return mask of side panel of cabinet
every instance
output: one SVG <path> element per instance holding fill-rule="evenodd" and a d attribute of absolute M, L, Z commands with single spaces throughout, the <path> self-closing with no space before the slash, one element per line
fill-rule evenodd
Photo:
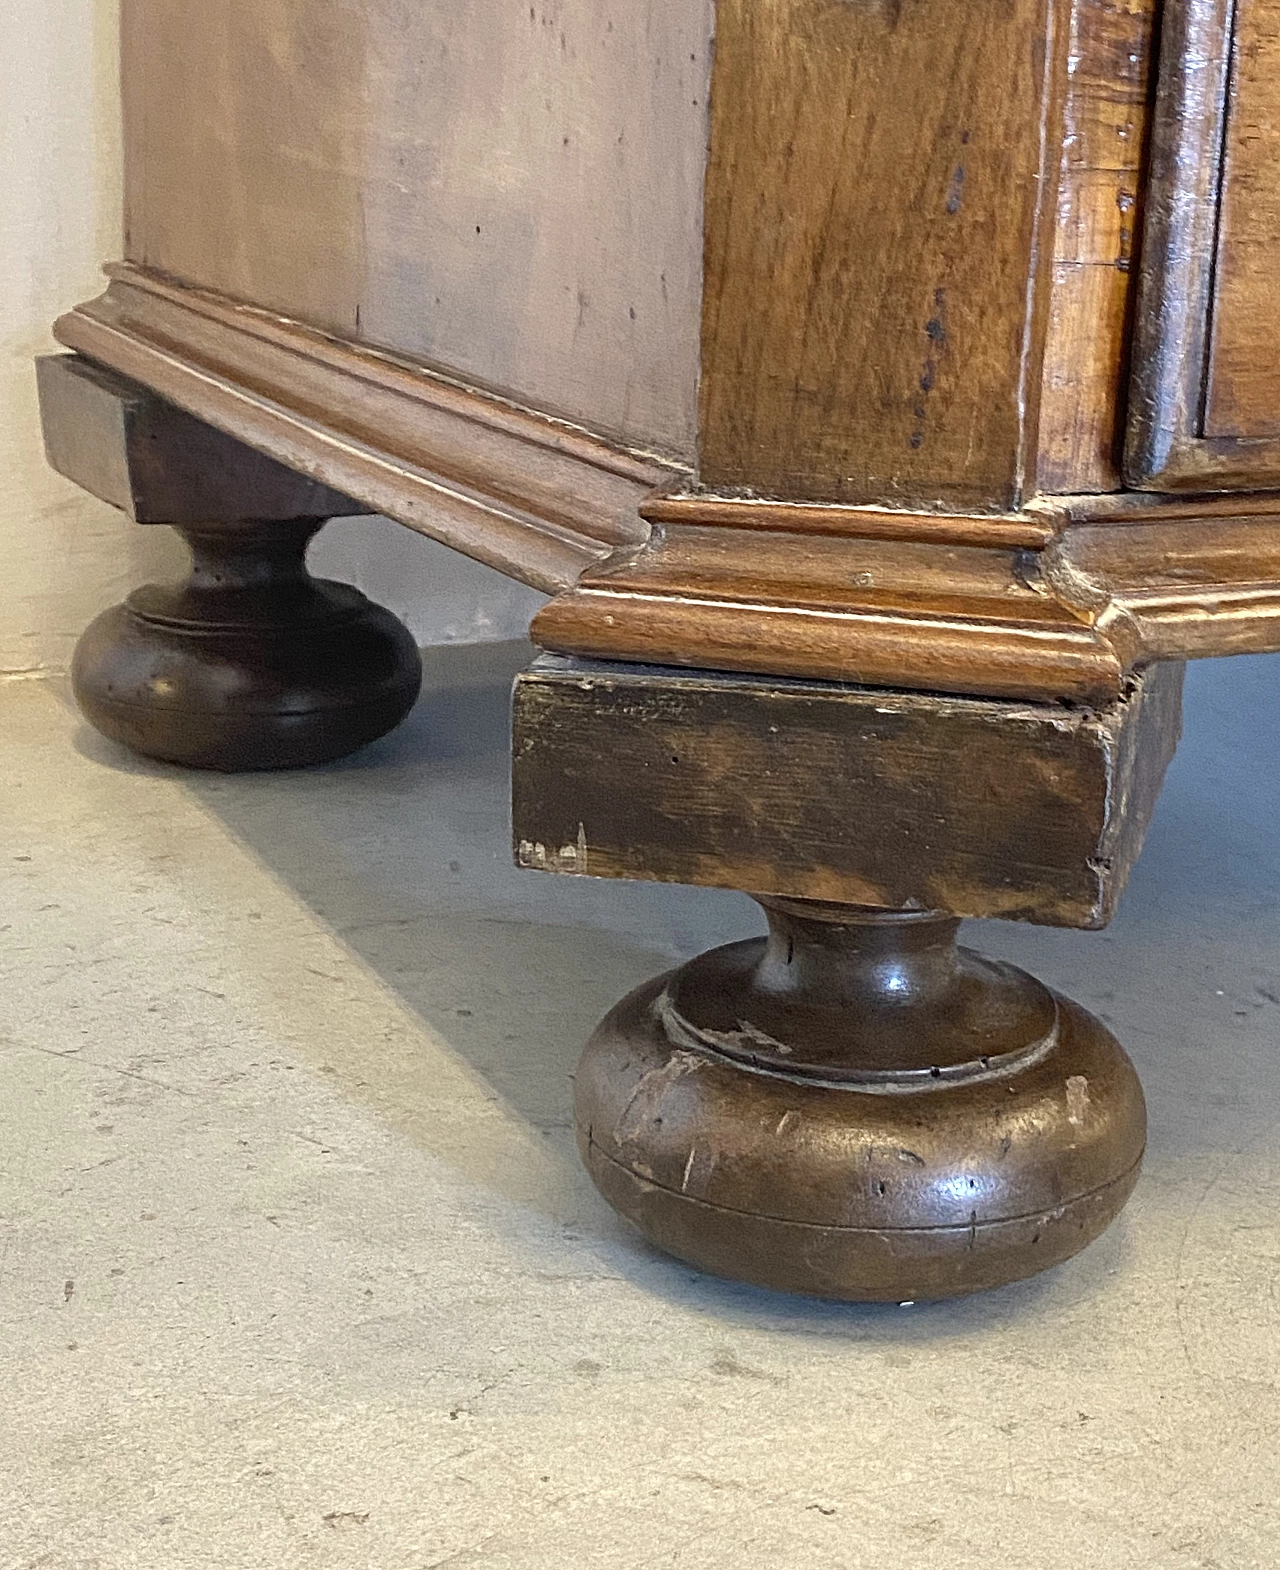
<path fill-rule="evenodd" d="M 1152 490 L 1280 488 L 1280 366 L 1270 329 L 1280 313 L 1280 0 L 1171 0 L 1165 15 L 1136 339 L 1126 465 L 1129 483 Z"/>
<path fill-rule="evenodd" d="M 630 445 L 690 460 L 695 448 L 702 272 L 702 217 L 714 0 L 556 0 L 552 3 L 459 4 L 457 0 L 200 0 L 123 0 L 128 260 L 173 279 L 239 299 L 348 340 L 409 356 Z"/>

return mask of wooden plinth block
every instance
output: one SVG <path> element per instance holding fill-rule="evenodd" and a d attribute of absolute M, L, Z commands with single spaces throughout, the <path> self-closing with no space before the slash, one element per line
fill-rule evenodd
<path fill-rule="evenodd" d="M 543 657 L 518 683 L 515 704 L 513 825 L 520 864 L 570 874 L 706 884 L 822 901 L 1090 927 L 1106 924 L 1135 859 L 1180 729 L 1181 666 L 1160 666 L 1131 683 L 1127 696 L 1104 710 L 945 697 L 928 694 Z"/>
<path fill-rule="evenodd" d="M 80 640 L 73 664 L 73 688 L 86 717 L 105 735 L 143 754 L 192 767 L 237 771 L 304 766 L 343 756 L 394 728 L 412 708 L 421 684 L 420 660 L 412 637 L 398 619 L 349 586 L 313 579 L 304 565 L 307 545 L 329 516 L 357 511 L 356 504 L 217 432 L 99 367 L 68 356 L 39 363 L 42 409 L 49 457 L 58 470 L 142 523 L 171 523 L 192 549 L 193 566 L 187 582 L 171 587 L 147 586 L 98 618 Z"/>
<path fill-rule="evenodd" d="M 517 685 L 513 825 L 521 865 L 575 875 L 645 877 L 746 888 L 763 897 L 771 936 L 718 950 L 634 992 L 606 1019 L 589 1044 L 576 1079 L 576 1120 L 583 1157 L 601 1192 L 655 1243 L 710 1271 L 771 1287 L 860 1301 L 955 1296 L 1014 1280 L 1066 1259 L 1100 1233 L 1123 1205 L 1137 1178 L 1146 1133 L 1142 1090 L 1122 1049 L 1098 1021 L 1022 972 L 956 947 L 959 916 L 997 915 L 1086 928 L 1106 922 L 1136 855 L 1180 728 L 1180 668 L 1152 671 L 1117 704 L 1098 712 L 544 658 Z"/>

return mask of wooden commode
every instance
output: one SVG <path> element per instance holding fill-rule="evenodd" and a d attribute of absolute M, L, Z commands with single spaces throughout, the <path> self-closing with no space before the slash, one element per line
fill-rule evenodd
<path fill-rule="evenodd" d="M 1280 0 L 1166 0 L 1080 0 L 558 0 L 522 6 L 416 0 L 122 0 L 127 232 L 105 293 L 65 314 L 39 374 L 49 455 L 56 468 L 146 524 L 172 524 L 193 546 L 189 582 L 142 589 L 86 632 L 75 661 L 76 692 L 95 725 L 140 752 L 205 769 L 283 768 L 341 756 L 399 723 L 418 693 L 420 666 L 405 628 L 354 590 L 310 578 L 304 548 L 328 517 L 378 511 L 549 594 L 531 632 L 543 653 L 515 688 L 513 839 L 519 865 L 564 876 L 651 879 L 744 889 L 764 905 L 770 935 L 707 954 L 623 1000 L 589 1043 L 574 1091 L 582 1157 L 603 1194 L 659 1245 L 709 1270 L 776 1288 L 853 1299 L 917 1300 L 992 1287 L 1068 1258 L 1109 1224 L 1136 1182 L 1146 1136 L 1142 1091 L 1122 1048 L 1099 1022 L 1028 975 L 956 945 L 959 918 L 994 917 L 1086 928 L 1107 923 L 1134 862 L 1179 734 L 1182 661 L 1280 648 L 1280 355 Z"/>

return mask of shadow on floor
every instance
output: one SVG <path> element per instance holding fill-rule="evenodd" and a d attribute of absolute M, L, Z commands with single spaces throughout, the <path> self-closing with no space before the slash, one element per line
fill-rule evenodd
<path fill-rule="evenodd" d="M 517 871 L 511 862 L 507 788 L 510 687 L 532 651 L 518 643 L 429 649 L 423 700 L 400 731 L 339 764 L 290 775 L 184 776 L 185 787 L 542 1138 L 576 1200 L 562 1219 L 569 1230 L 646 1290 L 716 1316 L 802 1332 L 870 1337 L 903 1344 L 990 1329 L 994 1322 L 1088 1307 L 1107 1275 L 1124 1269 L 1132 1223 L 1124 1218 L 1083 1257 L 1047 1276 L 966 1302 L 897 1309 L 859 1309 L 779 1297 L 704 1277 L 645 1247 L 594 1197 L 578 1163 L 570 1128 L 570 1075 L 584 1039 L 623 993 L 679 958 L 761 929 L 757 911 L 746 898 L 725 892 L 556 878 Z M 1198 987 L 1189 1007 L 1189 951 L 1222 968 L 1222 941 L 1240 945 L 1240 912 L 1252 921 L 1256 940 L 1228 969 L 1280 976 L 1280 862 L 1274 840 L 1271 781 L 1280 746 L 1274 663 L 1242 661 L 1191 672 L 1187 740 L 1173 770 L 1124 914 L 1104 937 L 989 925 L 978 943 L 1024 964 L 1107 1017 L 1134 1052 L 1153 1092 L 1153 1148 L 1167 1161 L 1229 1137 L 1251 1078 L 1274 1048 L 1270 1018 L 1226 1041 L 1213 1034 L 1213 1007 L 1229 988 Z M 82 726 L 77 746 L 97 762 L 129 773 L 177 773 L 132 757 Z M 366 1085 L 378 1078 L 375 1048 L 362 1066 Z M 1275 1118 L 1278 1095 L 1268 1090 L 1260 1115 Z M 1216 1095 L 1219 1116 L 1204 1110 Z"/>

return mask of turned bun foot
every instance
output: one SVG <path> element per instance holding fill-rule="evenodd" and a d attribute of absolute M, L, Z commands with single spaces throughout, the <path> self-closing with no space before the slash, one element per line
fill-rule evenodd
<path fill-rule="evenodd" d="M 956 946 L 957 921 L 933 913 L 892 913 L 769 900 L 770 937 L 716 950 L 634 992 L 607 1017 L 587 1047 L 576 1081 L 576 1120 L 583 1157 L 601 1193 L 656 1245 L 707 1271 L 770 1288 L 857 1301 L 923 1300 L 965 1294 L 1026 1277 L 1069 1258 L 1100 1234 L 1123 1206 L 1136 1182 L 1145 1142 L 1145 1108 L 1140 1083 L 1120 1045 L 1096 1019 L 1022 972 Z"/>
<path fill-rule="evenodd" d="M 147 756 L 195 768 L 237 771 L 291 768 L 329 761 L 352 752 L 395 728 L 411 710 L 421 686 L 421 662 L 411 634 L 398 619 L 351 587 L 310 577 L 304 564 L 305 549 L 321 522 L 226 524 L 180 529 L 194 552 L 191 579 L 176 588 L 147 586 L 95 620 L 76 649 L 72 672 L 75 695 L 89 722 L 110 738 Z"/>

